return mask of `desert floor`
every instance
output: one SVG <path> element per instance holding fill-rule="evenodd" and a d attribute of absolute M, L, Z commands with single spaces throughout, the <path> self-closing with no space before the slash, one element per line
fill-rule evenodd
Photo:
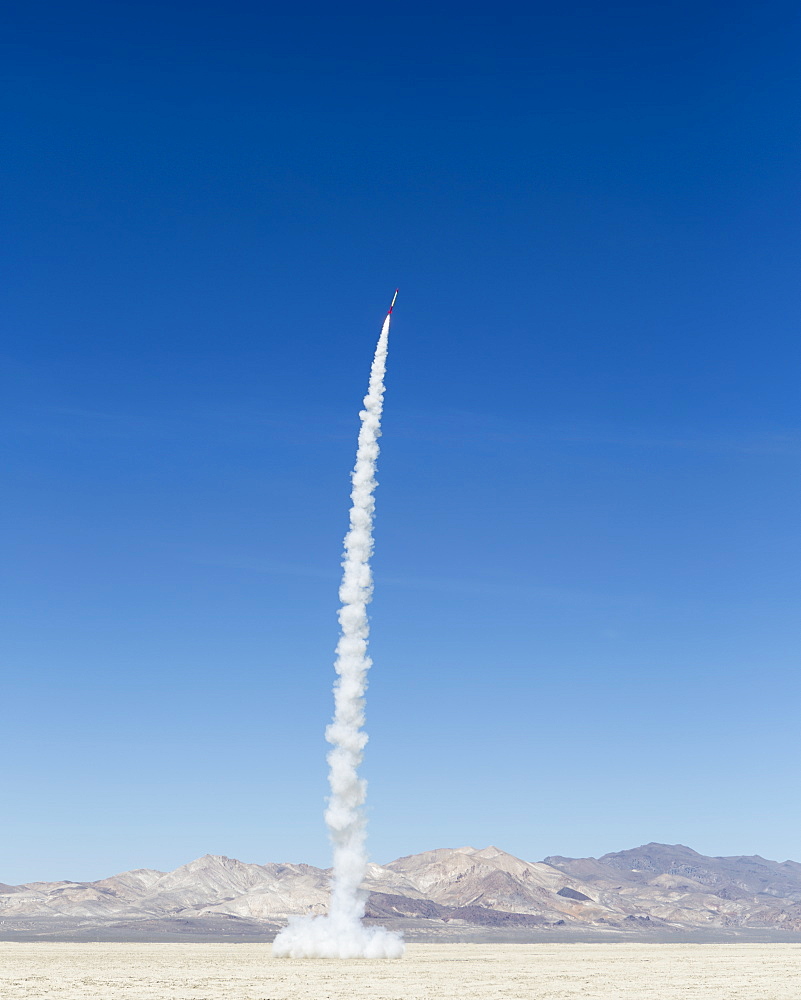
<path fill-rule="evenodd" d="M 797 1000 L 801 994 L 801 944 L 635 944 L 409 945 L 405 958 L 397 961 L 337 961 L 273 959 L 268 944 L 4 943 L 0 943 L 0 997 L 4 1000 L 250 1000 L 440 1000 L 496 1000 L 574 1000 L 675 1000 Z"/>

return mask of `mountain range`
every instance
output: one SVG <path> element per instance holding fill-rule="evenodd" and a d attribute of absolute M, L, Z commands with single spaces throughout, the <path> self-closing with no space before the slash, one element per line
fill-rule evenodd
<path fill-rule="evenodd" d="M 793 861 L 775 862 L 758 857 L 706 857 L 683 845 L 650 844 L 630 850 L 581 859 L 552 856 L 538 862 L 526 862 L 495 847 L 440 849 L 368 866 L 366 919 L 402 930 L 411 940 L 531 940 L 564 938 L 741 937 L 801 939 L 801 864 Z M 331 872 L 304 864 L 246 863 L 221 856 L 207 855 L 169 872 L 141 868 L 92 882 L 35 882 L 12 886 L 0 883 L 0 939 L 183 940 L 269 940 L 292 915 L 325 913 Z"/>

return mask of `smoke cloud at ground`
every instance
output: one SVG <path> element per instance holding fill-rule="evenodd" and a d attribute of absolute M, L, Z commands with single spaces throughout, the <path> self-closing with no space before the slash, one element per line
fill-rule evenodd
<path fill-rule="evenodd" d="M 367 608 L 373 589 L 370 559 L 372 553 L 375 477 L 383 400 L 390 318 L 387 314 L 380 336 L 371 369 L 368 393 L 364 400 L 356 461 L 352 476 L 350 527 L 345 539 L 339 618 L 341 633 L 336 650 L 335 715 L 325 734 L 332 747 L 328 755 L 331 794 L 325 816 L 333 848 L 333 875 L 328 915 L 297 918 L 278 934 L 273 945 L 273 954 L 279 957 L 359 958 L 399 958 L 404 952 L 402 937 L 381 927 L 365 927 L 362 922 L 367 894 L 360 888 L 367 870 L 365 801 L 367 784 L 358 772 L 368 737 L 364 730 L 367 674 L 372 662 L 367 654 L 369 627 Z"/>

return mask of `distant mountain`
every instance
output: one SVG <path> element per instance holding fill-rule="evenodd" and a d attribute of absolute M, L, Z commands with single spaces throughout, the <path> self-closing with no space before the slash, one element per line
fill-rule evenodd
<path fill-rule="evenodd" d="M 584 860 L 552 856 L 541 862 L 526 862 L 494 847 L 441 849 L 398 859 L 383 866 L 371 863 L 364 886 L 368 893 L 367 918 L 403 929 L 409 937 L 445 939 L 484 934 L 524 936 L 560 933 L 631 936 L 753 931 L 801 935 L 801 863 L 769 861 L 759 857 L 707 858 L 684 846 L 655 844 Z M 0 884 L 0 938 L 181 939 L 268 939 L 294 914 L 319 914 L 326 911 L 330 872 L 302 864 L 250 864 L 220 856 L 207 855 L 168 873 L 143 868 L 93 882 L 43 882 L 14 886 Z"/>
<path fill-rule="evenodd" d="M 706 857 L 685 846 L 651 843 L 638 848 L 604 855 L 600 858 L 571 859 L 560 857 L 547 857 L 544 863 L 589 882 L 619 882 L 636 885 L 653 885 L 656 881 L 664 887 L 700 884 L 710 893 L 728 899 L 743 899 L 762 894 L 801 901 L 801 864 L 792 861 L 778 862 L 767 860 L 758 856 Z"/>

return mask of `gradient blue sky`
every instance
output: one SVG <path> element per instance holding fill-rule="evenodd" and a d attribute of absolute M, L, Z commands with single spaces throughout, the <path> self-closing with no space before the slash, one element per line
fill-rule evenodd
<path fill-rule="evenodd" d="M 368 760 L 372 856 L 379 861 L 439 846 L 496 844 L 526 858 L 603 853 L 653 840 L 685 843 L 705 853 L 801 858 L 798 759 L 801 410 L 799 404 L 799 13 L 791 2 L 530 5 L 530 13 L 358 13 L 275 16 L 264 3 L 11 3 L 0 43 L 4 82 L 2 361 L 3 758 L 0 881 L 97 877 L 142 865 L 168 869 L 209 851 L 255 861 L 329 862 L 322 813 L 339 567 L 359 406 L 381 320 L 395 285 L 401 286 L 392 338 L 379 491 Z"/>

